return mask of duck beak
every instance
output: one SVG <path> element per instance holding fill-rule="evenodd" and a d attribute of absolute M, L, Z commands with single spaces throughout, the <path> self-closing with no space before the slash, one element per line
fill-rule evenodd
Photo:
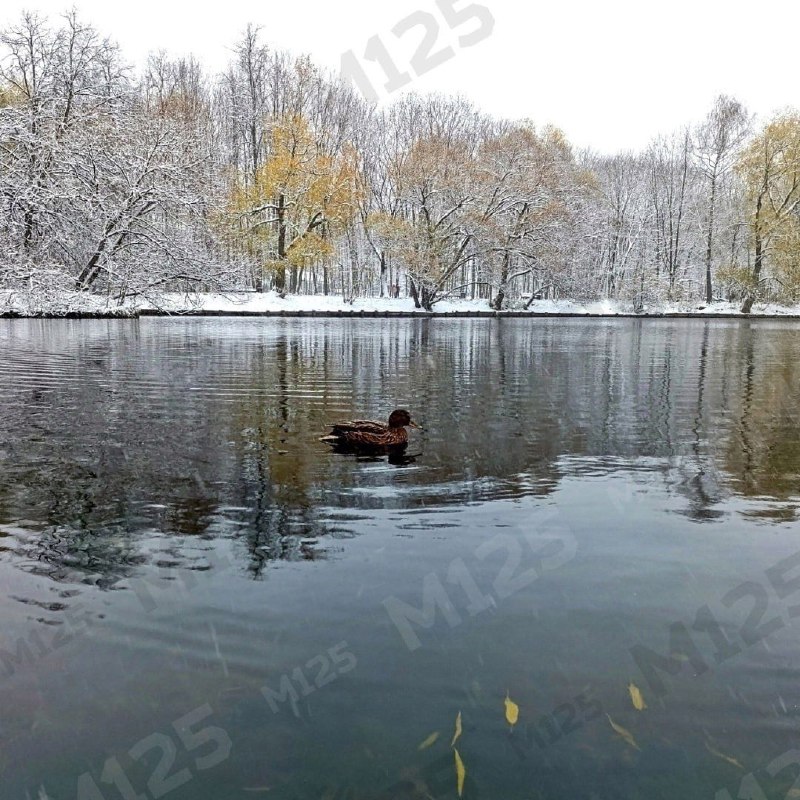
<path fill-rule="evenodd" d="M 412 420 L 409 424 L 409 427 L 419 430 L 423 430 L 422 427 Z"/>

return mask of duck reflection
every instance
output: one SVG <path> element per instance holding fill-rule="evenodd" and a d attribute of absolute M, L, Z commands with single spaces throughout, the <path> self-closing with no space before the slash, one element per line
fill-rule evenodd
<path fill-rule="evenodd" d="M 408 444 L 392 446 L 373 446 L 352 444 L 346 442 L 333 445 L 332 452 L 338 455 L 354 457 L 360 463 L 379 463 L 384 462 L 397 467 L 405 467 L 415 464 L 423 453 L 408 454 Z"/>

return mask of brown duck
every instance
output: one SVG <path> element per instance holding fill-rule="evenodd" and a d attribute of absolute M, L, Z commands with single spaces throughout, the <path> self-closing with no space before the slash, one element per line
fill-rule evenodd
<path fill-rule="evenodd" d="M 339 446 L 368 447 L 374 448 L 387 447 L 399 447 L 408 444 L 408 435 L 405 427 L 420 428 L 413 420 L 407 410 L 395 410 L 390 416 L 387 424 L 375 421 L 359 420 L 334 424 L 330 435 L 322 437 L 320 441 Z"/>

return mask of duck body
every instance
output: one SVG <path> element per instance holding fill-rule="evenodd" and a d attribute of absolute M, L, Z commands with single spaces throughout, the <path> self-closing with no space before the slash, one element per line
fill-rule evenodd
<path fill-rule="evenodd" d="M 408 434 L 405 427 L 419 428 L 407 411 L 397 410 L 390 416 L 388 424 L 370 420 L 358 420 L 333 424 L 331 433 L 320 440 L 331 445 L 367 448 L 381 448 L 402 447 L 408 444 Z"/>

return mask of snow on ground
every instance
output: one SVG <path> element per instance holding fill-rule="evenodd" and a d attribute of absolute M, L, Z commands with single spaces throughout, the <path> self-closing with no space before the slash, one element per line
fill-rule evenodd
<path fill-rule="evenodd" d="M 261 294 L 252 293 L 197 295 L 190 297 L 191 309 L 198 311 L 247 313 L 316 312 L 343 313 L 379 312 L 412 313 L 416 311 L 412 299 L 358 298 L 349 303 L 339 296 L 305 295 L 288 295 L 284 298 L 273 292 Z M 448 313 L 456 311 L 490 311 L 487 301 L 444 301 L 435 306 L 435 313 Z M 159 300 L 161 310 L 178 311 L 186 308 L 187 296 L 170 294 Z"/>
<path fill-rule="evenodd" d="M 44 295 L 0 289 L 0 314 L 14 314 L 23 316 L 108 315 L 132 315 L 144 311 L 179 315 L 189 313 L 238 314 L 347 313 L 425 313 L 415 308 L 412 299 L 360 298 L 347 303 L 342 297 L 326 296 L 298 296 L 288 295 L 284 298 L 273 292 L 261 294 L 250 292 L 206 294 L 167 293 L 163 295 L 128 299 L 121 305 L 111 297 L 75 292 L 63 292 Z M 532 314 L 611 316 L 634 313 L 630 304 L 607 300 L 589 303 L 579 303 L 568 300 L 544 300 L 534 302 L 527 311 Z M 710 314 L 740 316 L 739 303 L 692 304 L 655 305 L 644 308 L 644 315 L 687 314 L 702 316 Z M 446 300 L 434 305 L 434 314 L 491 312 L 486 300 Z M 775 316 L 800 316 L 800 306 L 790 307 L 771 304 L 755 304 L 752 314 Z"/>

